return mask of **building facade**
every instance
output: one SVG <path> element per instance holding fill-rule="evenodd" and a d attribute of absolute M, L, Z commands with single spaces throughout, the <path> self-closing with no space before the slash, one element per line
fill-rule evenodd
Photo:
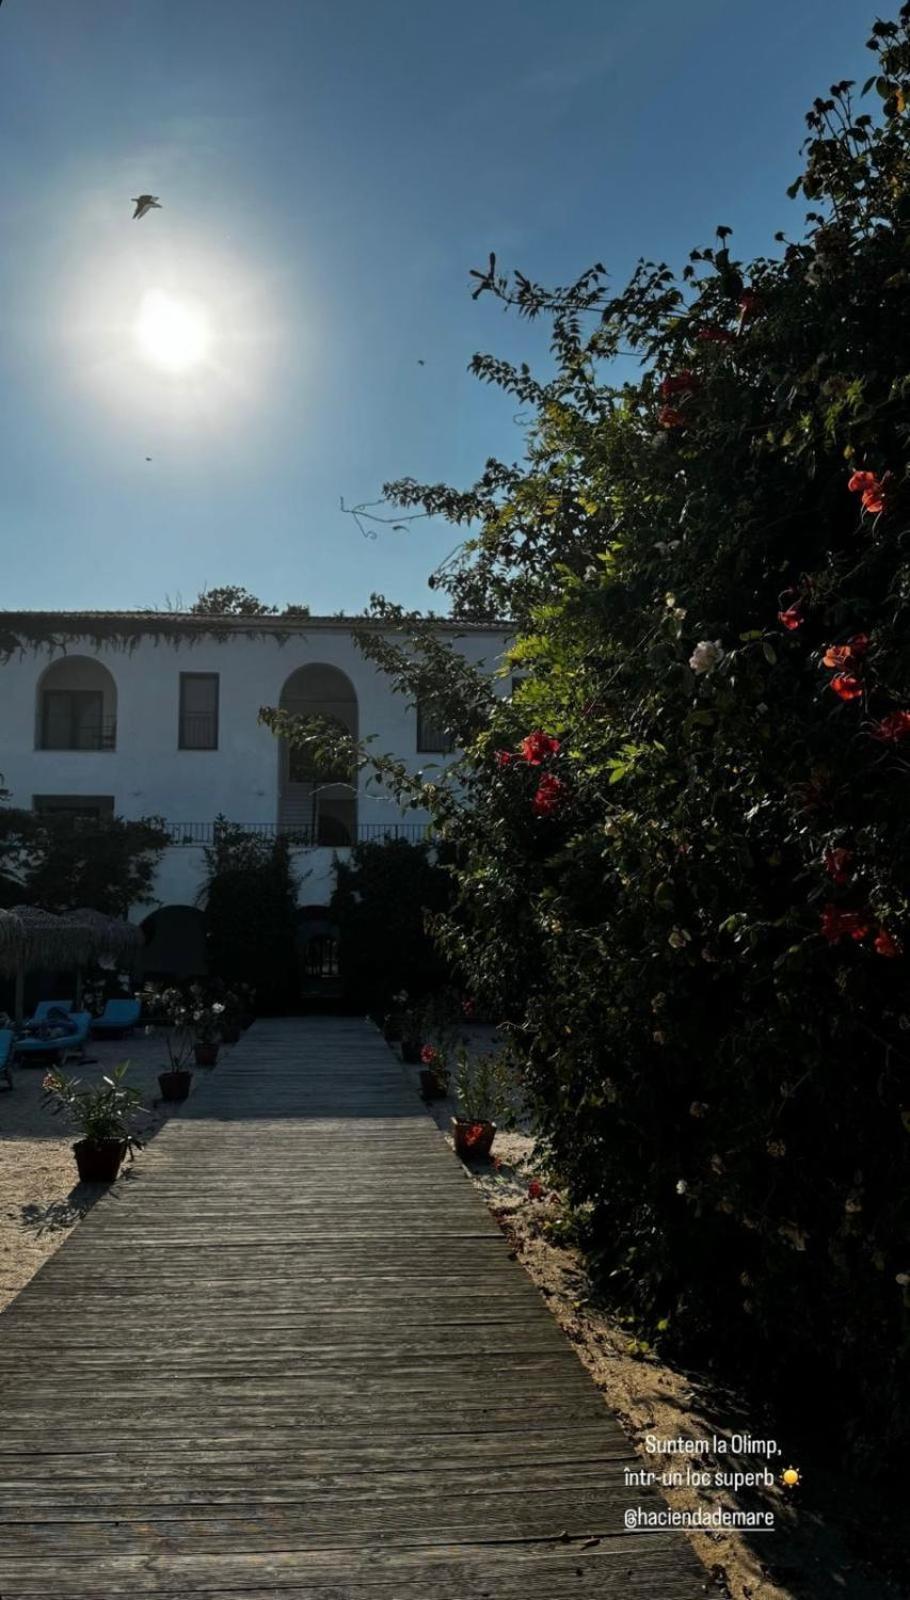
<path fill-rule="evenodd" d="M 203 851 L 218 816 L 268 834 L 282 829 L 292 837 L 302 906 L 319 907 L 330 899 L 334 860 L 358 841 L 392 835 L 418 839 L 426 832 L 427 816 L 417 811 L 402 814 L 369 773 L 317 772 L 304 754 L 292 750 L 256 720 L 263 705 L 329 718 L 357 738 L 374 735 L 372 749 L 401 759 L 412 771 L 445 759 L 452 745 L 421 706 L 414 706 L 357 647 L 356 628 L 389 633 L 389 628 L 344 618 L 220 618 L 214 634 L 211 619 L 150 613 L 58 613 L 40 617 L 62 641 L 52 646 L 14 651 L 0 666 L 0 772 L 13 806 L 88 816 L 163 817 L 171 835 L 154 883 L 155 906 L 134 906 L 133 919 L 176 926 L 175 910 L 195 910 L 204 867 Z M 491 674 L 498 693 L 510 693 L 510 680 L 496 676 L 510 637 L 506 625 L 441 622 L 434 624 L 450 648 Z M 5 613 L 2 621 L 14 635 L 37 621 L 37 614 Z M 130 636 L 106 639 L 121 623 Z"/>

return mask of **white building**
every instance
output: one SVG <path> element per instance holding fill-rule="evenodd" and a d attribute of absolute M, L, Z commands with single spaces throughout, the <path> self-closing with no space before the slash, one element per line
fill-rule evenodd
<path fill-rule="evenodd" d="M 301 844 L 293 864 L 302 877 L 299 904 L 317 908 L 329 902 L 335 853 L 343 857 L 355 842 L 391 833 L 416 839 L 426 833 L 427 815 L 412 810 L 403 815 L 366 770 L 350 785 L 323 782 L 257 719 L 262 705 L 331 717 L 359 738 L 374 734 L 373 750 L 400 758 L 414 771 L 442 758 L 450 748 L 444 734 L 359 650 L 355 630 L 394 631 L 359 618 L 207 618 L 167 613 L 5 613 L 0 613 L 0 637 L 51 631 L 60 639 L 56 646 L 16 650 L 0 666 L 0 772 L 12 806 L 128 818 L 163 816 L 171 836 L 154 884 L 156 906 L 134 906 L 133 919 L 143 921 L 154 913 L 154 943 L 172 942 L 182 925 L 186 939 L 195 909 L 204 866 L 203 852 L 217 815 L 264 832 L 292 831 Z M 494 674 L 510 636 L 505 625 L 440 622 L 433 624 L 451 648 Z M 510 693 L 509 679 L 500 678 L 498 692 Z M 107 637 L 120 628 L 129 639 Z"/>

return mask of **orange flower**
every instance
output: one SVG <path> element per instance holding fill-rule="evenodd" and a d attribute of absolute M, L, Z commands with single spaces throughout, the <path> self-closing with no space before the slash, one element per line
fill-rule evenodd
<path fill-rule="evenodd" d="M 853 473 L 848 482 L 847 487 L 849 492 L 864 493 L 875 486 L 879 481 L 873 472 L 866 470 L 858 470 Z"/>
<path fill-rule="evenodd" d="M 879 479 L 875 473 L 865 470 L 853 472 L 847 486 L 849 491 L 861 494 L 863 508 L 872 514 L 877 514 L 884 510 L 886 495 L 886 484 L 884 479 Z"/>
<path fill-rule="evenodd" d="M 862 633 L 852 636 L 845 644 L 829 646 L 822 659 L 825 666 L 831 668 L 840 668 L 854 665 L 864 658 L 868 650 L 870 641 L 867 634 Z"/>
<path fill-rule="evenodd" d="M 852 674 L 848 673 L 837 675 L 831 680 L 830 687 L 843 701 L 851 702 L 862 695 L 862 682 Z"/>

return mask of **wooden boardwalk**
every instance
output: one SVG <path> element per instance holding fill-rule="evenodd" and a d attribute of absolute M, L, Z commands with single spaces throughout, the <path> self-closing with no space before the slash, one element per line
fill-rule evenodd
<path fill-rule="evenodd" d="M 361 1020 L 317 1018 L 259 1022 L 0 1317 L 0 1597 L 105 1600 L 126 1595 L 252 1600 L 703 1600 L 706 1575 L 681 1534 L 624 1532 L 623 1511 L 634 1503 L 662 1504 L 646 1491 L 624 1487 L 623 1468 L 638 1463 L 622 1433 L 382 1039 Z"/>

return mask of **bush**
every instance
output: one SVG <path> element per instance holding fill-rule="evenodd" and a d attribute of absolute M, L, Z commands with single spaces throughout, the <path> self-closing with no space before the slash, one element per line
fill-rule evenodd
<path fill-rule="evenodd" d="M 907 407 L 910 365 L 910 6 L 896 23 L 875 23 L 872 40 L 883 120 L 858 113 L 846 81 L 811 108 L 804 174 L 790 190 L 812 202 L 803 239 L 749 265 L 733 259 L 726 227 L 676 275 L 665 264 L 641 262 L 628 289 L 611 297 L 599 265 L 563 291 L 497 275 L 494 258 L 477 284 L 530 316 L 551 315 L 558 372 L 550 383 L 483 356 L 474 370 L 537 410 L 523 469 L 492 462 L 469 493 L 405 482 L 387 488 L 395 502 L 478 528 L 440 578 L 460 616 L 513 615 L 521 634 L 510 663 L 526 680 L 509 701 L 485 703 L 424 649 L 421 664 L 467 757 L 433 785 L 410 786 L 457 848 L 457 904 L 434 919 L 441 947 L 480 1002 L 508 1017 L 549 1154 L 587 1220 L 587 1244 L 615 1295 L 679 1351 L 755 1374 L 765 1391 L 795 1389 L 842 1431 L 848 1450 L 881 1468 L 910 1443 L 906 1358 L 910 1339 L 910 1013 L 904 945 L 910 935 L 910 812 L 906 802 L 910 725 L 910 486 Z M 382 964 L 384 989 L 408 981 L 381 912 L 398 885 L 391 877 L 361 918 L 360 973 Z M 362 637 L 364 650 L 413 686 L 415 635 L 405 646 Z M 602 365 L 630 349 L 643 359 L 639 381 L 611 386 Z M 410 791 L 406 773 L 375 763 L 399 795 Z"/>
<path fill-rule="evenodd" d="M 205 850 L 207 877 L 201 896 L 204 911 L 206 946 L 210 970 L 231 989 L 246 981 L 254 986 L 262 1011 L 283 1011 L 296 1001 L 298 982 L 295 947 L 297 882 L 290 866 L 288 842 L 282 837 L 264 838 L 218 818 L 214 845 Z M 219 997 L 217 985 L 211 998 Z"/>
<path fill-rule="evenodd" d="M 397 839 L 360 843 L 352 849 L 349 861 L 338 861 L 330 912 L 339 930 L 339 969 L 347 999 L 364 1010 L 383 1015 L 393 994 L 405 990 L 411 999 L 425 994 L 445 983 L 446 968 L 425 929 L 425 914 L 443 911 L 452 897 L 450 872 L 431 861 L 427 844 Z"/>

